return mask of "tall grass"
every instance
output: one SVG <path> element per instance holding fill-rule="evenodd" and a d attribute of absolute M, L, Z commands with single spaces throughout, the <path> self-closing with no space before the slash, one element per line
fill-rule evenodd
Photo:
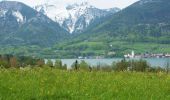
<path fill-rule="evenodd" d="M 170 100 L 170 75 L 162 73 L 153 73 L 119 72 L 95 72 L 73 71 L 64 71 L 55 69 L 47 68 L 36 68 L 32 69 L 23 70 L 15 69 L 0 69 L 0 100 L 61 100 L 59 99 L 66 100 L 109 100 L 113 99 L 118 100 Z"/>

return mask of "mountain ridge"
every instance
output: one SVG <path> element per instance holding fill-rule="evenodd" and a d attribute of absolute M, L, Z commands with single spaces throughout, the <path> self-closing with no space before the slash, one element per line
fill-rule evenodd
<path fill-rule="evenodd" d="M 157 3 L 156 0 L 141 0 L 128 7 L 121 11 L 117 13 L 110 18 L 111 19 L 102 24 L 97 26 L 98 27 L 93 28 L 91 32 L 94 33 L 96 33 L 99 29 L 101 33 L 102 32 L 106 32 L 107 31 L 115 35 L 119 35 L 118 33 L 128 34 L 128 31 L 133 30 L 131 29 L 136 27 L 134 30 L 135 33 L 135 30 L 139 30 L 137 31 L 139 32 L 134 34 L 139 34 L 144 35 L 145 33 L 141 32 L 143 31 L 137 29 L 138 26 L 139 29 L 143 29 L 142 26 L 146 28 L 160 27 L 168 26 L 170 23 L 170 14 L 168 13 L 169 9 L 168 10 L 170 3 L 166 0 L 157 0 Z M 148 36 L 154 37 L 154 35 L 157 35 L 152 32 L 151 32 L 147 34 L 149 35 Z M 160 30 L 157 32 L 161 34 Z M 125 27 L 126 27 L 126 31 L 125 31 Z M 124 30 L 124 32 L 122 31 L 120 30 Z M 163 7 L 161 6 L 164 5 Z M 120 29 L 123 28 L 124 28 L 124 29 Z M 143 3 L 144 2 L 146 3 Z M 139 28 L 140 27 L 142 28 Z"/>
<path fill-rule="evenodd" d="M 32 8 L 22 3 L 14 1 L 4 1 L 0 2 L 0 26 L 0 31 L 1 39 L 0 43 L 2 44 L 19 45 L 29 44 L 30 45 L 44 45 L 48 46 L 55 43 L 59 40 L 59 38 L 66 36 L 68 33 L 56 23 L 54 22 L 46 16 L 38 12 Z M 47 39 L 50 38 L 52 39 Z"/>
<path fill-rule="evenodd" d="M 5 54 L 13 53 L 26 54 L 44 56 L 62 58 L 76 58 L 80 56 L 85 57 L 92 57 L 97 56 L 108 57 L 121 56 L 130 52 L 133 50 L 137 53 L 168 53 L 170 49 L 170 12 L 170 4 L 169 0 L 141 0 L 114 14 L 102 18 L 98 18 L 84 30 L 77 33 L 83 33 L 81 34 L 71 34 L 65 30 L 58 24 L 52 20 L 42 13 L 35 10 L 31 8 L 30 10 L 26 9 L 27 11 L 34 12 L 32 16 L 30 13 L 30 19 L 20 16 L 23 15 L 20 11 L 16 11 L 8 10 L 10 11 L 0 10 L 0 26 L 1 30 L 0 31 L 0 47 L 8 49 L 1 49 L 0 52 L 3 52 Z M 81 17 L 78 23 L 84 22 L 84 17 Z M 75 9 L 70 6 L 66 9 Z M 23 53 L 22 49 L 27 51 Z M 16 50 L 16 46 L 20 51 Z M 4 28 L 5 24 L 7 26 Z M 12 45 L 12 47 L 7 45 Z"/>
<path fill-rule="evenodd" d="M 168 53 L 170 49 L 170 4 L 169 0 L 141 0 L 131 5 L 126 8 L 107 18 L 99 24 L 92 26 L 90 29 L 68 41 L 58 44 L 56 44 L 55 49 L 60 50 L 65 50 L 68 54 L 73 55 L 76 53 L 73 51 L 79 52 L 79 55 L 87 57 L 85 56 L 92 56 L 101 55 L 105 57 L 108 57 L 109 52 L 114 53 L 112 52 L 116 53 L 116 56 L 123 56 L 123 54 L 127 54 L 133 50 L 137 53 L 149 53 L 147 52 L 154 53 Z M 68 49 L 73 53 L 67 52 L 67 48 Z M 110 56 L 113 57 L 114 55 Z M 78 57 L 78 55 L 75 56 Z"/>
<path fill-rule="evenodd" d="M 92 23 L 93 23 L 94 20 L 97 19 L 105 17 L 109 15 L 111 15 L 119 11 L 120 10 L 119 8 L 105 9 L 100 9 L 90 5 L 88 2 L 83 2 L 79 4 L 75 3 L 76 4 L 69 5 L 63 8 L 57 8 L 57 6 L 53 4 L 49 4 L 45 3 L 44 5 L 35 6 L 34 9 L 35 9 L 40 12 L 41 12 L 46 15 L 54 21 L 60 24 L 60 26 L 64 28 L 71 33 L 80 33 Z M 55 11 L 59 11 L 57 12 L 55 14 Z"/>

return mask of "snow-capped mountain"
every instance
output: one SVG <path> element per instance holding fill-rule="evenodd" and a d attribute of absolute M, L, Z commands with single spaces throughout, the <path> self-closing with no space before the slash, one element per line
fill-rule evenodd
<path fill-rule="evenodd" d="M 6 44 L 15 45 L 19 44 L 19 45 L 23 44 L 40 45 L 47 46 L 52 44 L 59 40 L 62 37 L 66 37 L 64 36 L 69 35 L 69 33 L 61 27 L 60 28 L 59 24 L 53 21 L 49 18 L 43 14 L 24 4 L 19 2 L 13 1 L 4 1 L 0 2 L 0 45 L 3 44 L 3 45 Z"/>
<path fill-rule="evenodd" d="M 105 9 L 99 9 L 95 7 L 90 5 L 88 2 L 84 2 L 80 3 L 76 3 L 71 5 L 68 5 L 64 7 L 58 7 L 57 5 L 53 4 L 46 3 L 42 5 L 35 6 L 34 9 L 35 9 L 40 12 L 46 15 L 54 21 L 59 23 L 62 27 L 71 33 L 76 33 L 81 32 L 87 28 L 95 19 L 99 19 L 100 18 L 105 17 L 119 11 L 120 10 L 119 8 Z"/>

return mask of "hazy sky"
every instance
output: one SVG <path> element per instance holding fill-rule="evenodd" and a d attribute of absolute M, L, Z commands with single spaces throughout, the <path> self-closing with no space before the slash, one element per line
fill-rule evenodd
<path fill-rule="evenodd" d="M 13 1 L 19 1 L 31 6 L 44 3 L 45 2 L 52 2 L 61 6 L 62 5 L 66 5 L 71 4 L 77 2 L 87 1 L 91 3 L 90 4 L 95 6 L 99 8 L 103 8 L 102 9 L 115 7 L 124 8 L 137 1 L 139 0 L 10 0 Z M 9 0 L 5 0 L 7 1 Z M 3 0 L 0 0 L 1 1 Z"/>

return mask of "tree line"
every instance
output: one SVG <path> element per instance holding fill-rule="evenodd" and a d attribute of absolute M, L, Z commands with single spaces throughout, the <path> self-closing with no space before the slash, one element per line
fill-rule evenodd
<path fill-rule="evenodd" d="M 42 67 L 45 63 L 43 59 L 32 57 L 21 56 L 7 55 L 0 55 L 0 67 L 3 68 L 17 68 L 31 66 L 37 67 L 35 66 L 39 67 Z"/>
<path fill-rule="evenodd" d="M 114 71 L 119 72 L 127 71 L 136 72 L 164 72 L 169 73 L 170 68 L 170 64 L 168 60 L 164 68 L 162 67 L 150 67 L 152 66 L 148 64 L 147 61 L 140 59 L 142 60 L 130 60 L 122 59 L 121 61 L 117 62 L 113 62 L 112 65 L 108 65 L 99 63 L 95 66 L 92 66 L 88 64 L 88 63 L 83 60 L 79 62 L 77 59 L 72 65 L 71 65 L 69 70 L 81 71 L 90 71 L 88 72 L 95 71 L 103 71 L 110 72 Z M 47 60 L 46 64 L 44 59 L 42 59 L 34 57 L 17 56 L 9 55 L 0 55 L 0 68 L 15 68 L 34 67 L 48 67 L 63 70 L 67 70 L 69 66 L 68 67 L 65 63 L 64 65 L 61 60 L 56 60 L 54 64 L 51 60 Z"/>
<path fill-rule="evenodd" d="M 98 63 L 97 66 L 91 66 L 83 60 L 79 63 L 77 62 L 76 64 L 76 62 L 72 64 L 71 68 L 74 70 L 79 70 L 94 71 L 98 71 L 113 72 L 111 71 L 120 72 L 128 71 L 135 72 L 164 72 L 168 73 L 170 69 L 170 64 L 168 61 L 167 64 L 166 63 L 165 67 L 153 67 L 145 60 L 128 60 L 124 59 L 118 62 L 113 62 L 112 65 L 109 65 Z M 77 66 L 79 67 L 76 67 Z"/>

